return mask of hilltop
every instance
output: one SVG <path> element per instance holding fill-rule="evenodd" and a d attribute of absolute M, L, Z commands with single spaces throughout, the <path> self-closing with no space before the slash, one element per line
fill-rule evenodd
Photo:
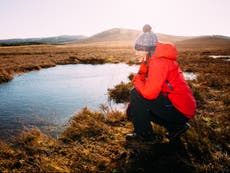
<path fill-rule="evenodd" d="M 116 41 L 134 41 L 136 37 L 137 37 L 140 32 L 140 31 L 129 29 L 113 28 L 114 29 L 107 30 L 96 34 L 81 41 L 81 43 L 86 43 L 99 42 Z"/>

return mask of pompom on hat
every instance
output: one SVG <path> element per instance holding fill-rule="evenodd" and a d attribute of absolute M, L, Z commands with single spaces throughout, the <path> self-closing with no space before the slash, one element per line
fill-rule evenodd
<path fill-rule="evenodd" d="M 137 38 L 135 42 L 135 50 L 140 51 L 156 52 L 155 51 L 156 44 L 158 40 L 158 39 L 155 33 L 154 33 L 150 30 L 152 29 L 150 25 L 149 24 L 145 24 L 147 25 L 144 25 L 143 29 L 143 33 L 140 34 Z"/>

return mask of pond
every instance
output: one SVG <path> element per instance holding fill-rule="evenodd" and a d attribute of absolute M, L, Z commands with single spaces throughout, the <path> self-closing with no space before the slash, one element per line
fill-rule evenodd
<path fill-rule="evenodd" d="M 209 57 L 216 59 L 221 59 L 226 61 L 230 61 L 230 55 L 210 55 Z"/>
<path fill-rule="evenodd" d="M 104 104 L 108 103 L 107 98 L 107 89 L 112 87 L 122 81 L 126 82 L 128 80 L 127 76 L 132 72 L 136 73 L 139 66 L 130 66 L 126 64 L 115 64 L 93 65 L 87 65 L 79 64 L 77 65 L 61 65 L 51 68 L 31 72 L 16 76 L 11 82 L 5 83 L 0 85 L 0 130 L 21 129 L 25 125 L 35 125 L 40 127 L 49 124 L 63 124 L 69 120 L 71 116 L 80 111 L 84 106 L 94 110 L 98 109 L 100 104 Z M 186 73 L 184 77 L 190 80 L 194 78 L 194 74 L 190 74 Z M 121 109 L 125 105 L 118 105 L 117 108 Z"/>

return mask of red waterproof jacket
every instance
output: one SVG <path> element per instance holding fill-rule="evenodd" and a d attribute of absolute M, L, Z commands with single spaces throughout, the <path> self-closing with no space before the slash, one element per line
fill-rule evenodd
<path fill-rule="evenodd" d="M 176 108 L 187 117 L 191 118 L 194 116 L 196 108 L 196 102 L 188 85 L 184 78 L 182 73 L 176 60 L 177 55 L 177 51 L 175 46 L 171 44 L 159 43 L 158 41 L 155 52 L 152 57 L 148 59 L 148 63 L 142 63 L 138 74 L 134 77 L 133 82 L 135 89 L 145 98 L 149 100 L 153 100 L 157 98 L 160 93 L 167 94 L 169 99 Z M 147 70 L 144 67 L 146 66 Z"/>

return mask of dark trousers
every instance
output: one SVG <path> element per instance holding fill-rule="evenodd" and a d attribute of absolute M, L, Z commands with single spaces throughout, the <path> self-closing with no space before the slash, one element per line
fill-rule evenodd
<path fill-rule="evenodd" d="M 169 131 L 173 131 L 183 126 L 189 119 L 186 117 L 174 107 L 168 98 L 168 97 L 161 94 L 159 94 L 158 98 L 154 100 L 148 100 L 141 96 L 136 90 L 137 89 L 133 89 L 130 93 L 130 114 L 134 127 L 134 132 L 140 135 L 145 136 L 153 136 L 153 132 L 151 124 L 151 121 L 163 126 Z"/>

